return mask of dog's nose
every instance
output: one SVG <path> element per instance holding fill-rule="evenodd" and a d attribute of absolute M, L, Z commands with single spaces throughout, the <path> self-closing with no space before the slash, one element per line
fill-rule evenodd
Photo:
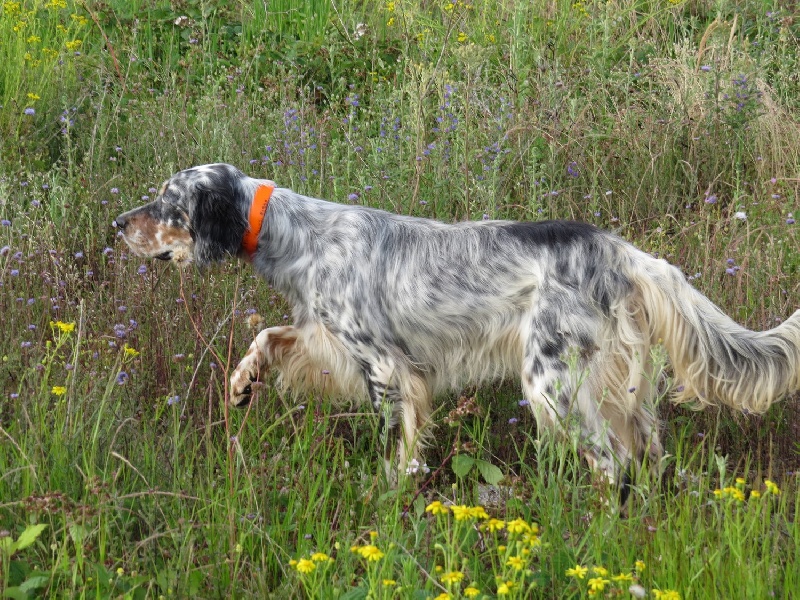
<path fill-rule="evenodd" d="M 125 229 L 127 225 L 127 219 L 124 214 L 117 216 L 116 218 L 112 224 L 116 227 L 121 230 Z"/>

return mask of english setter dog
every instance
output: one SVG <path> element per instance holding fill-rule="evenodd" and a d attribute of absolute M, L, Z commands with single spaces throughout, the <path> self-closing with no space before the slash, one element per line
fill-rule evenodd
<path fill-rule="evenodd" d="M 280 372 L 279 382 L 295 391 L 369 400 L 391 431 L 399 428 L 398 459 L 401 472 L 416 450 L 437 394 L 469 384 L 512 377 L 520 381 L 540 429 L 577 431 L 587 463 L 612 481 L 626 478 L 630 463 L 658 465 L 662 452 L 653 404 L 660 367 L 651 350 L 662 343 L 670 357 L 676 382 L 673 391 L 675 402 L 694 400 L 700 406 L 721 404 L 759 414 L 783 396 L 800 388 L 800 309 L 773 330 L 755 333 L 738 325 L 686 281 L 680 270 L 591 225 L 564 221 L 527 222 L 493 221 L 446 223 L 306 197 L 268 181 L 249 177 L 230 165 L 212 164 L 181 171 L 164 183 L 155 201 L 120 215 L 115 221 L 129 247 L 138 255 L 203 266 L 233 256 L 248 258 L 257 272 L 291 304 L 294 324 L 261 330 L 231 377 L 230 403 L 240 407 L 250 402 L 252 382 L 261 381 L 271 368 Z"/>

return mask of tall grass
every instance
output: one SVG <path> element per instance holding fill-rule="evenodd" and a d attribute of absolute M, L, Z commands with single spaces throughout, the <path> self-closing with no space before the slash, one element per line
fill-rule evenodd
<path fill-rule="evenodd" d="M 4 41 L 0 48 L 0 61 L 4 65 L 0 72 L 0 130 L 3 140 L 0 144 L 0 154 L 4 161 L 20 164 L 29 163 L 41 158 L 37 153 L 42 148 L 35 146 L 29 148 L 26 138 L 41 127 L 43 119 L 55 119 L 56 111 L 65 109 L 66 100 L 59 92 L 59 88 L 74 88 L 78 75 L 76 69 L 84 50 L 84 36 L 88 33 L 89 19 L 76 2 L 64 0 L 53 0 L 42 2 L 8 0 L 2 3 L 0 14 L 0 35 Z M 34 155 L 19 158 L 29 150 Z"/>
<path fill-rule="evenodd" d="M 573 597 L 645 594 L 649 597 L 791 597 L 798 571 L 796 397 L 757 418 L 659 405 L 667 451 L 661 477 L 638 473 L 624 519 L 616 511 L 612 490 L 590 476 L 575 441 L 536 440 L 535 425 L 512 383 L 465 391 L 459 407 L 445 397 L 436 415 L 436 443 L 425 452 L 428 466 L 393 488 L 384 479 L 376 417 L 355 406 L 334 408 L 322 398 L 293 398 L 268 387 L 247 412 L 224 409 L 226 377 L 253 337 L 246 320 L 288 321 L 288 307 L 246 265 L 228 263 L 202 273 L 139 261 L 115 238 L 113 216 L 151 196 L 173 171 L 198 163 L 226 161 L 309 195 L 445 220 L 576 218 L 606 227 L 680 266 L 697 286 L 743 325 L 762 330 L 798 308 L 798 210 L 797 17 L 786 8 L 749 2 L 559 2 L 197 3 L 19 4 L 31 28 L 60 54 L 54 63 L 25 66 L 26 39 L 14 35 L 10 3 L 3 3 L 3 157 L 0 179 L 0 313 L 5 317 L 0 349 L 0 580 L 8 596 L 394 598 L 477 597 Z M 79 57 L 60 50 L 71 39 L 82 39 Z M 34 116 L 22 113 L 28 92 L 37 93 Z"/>

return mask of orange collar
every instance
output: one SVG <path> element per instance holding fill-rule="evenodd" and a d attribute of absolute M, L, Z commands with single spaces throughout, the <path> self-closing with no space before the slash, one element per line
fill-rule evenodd
<path fill-rule="evenodd" d="M 245 234 L 242 243 L 242 247 L 251 257 L 255 254 L 264 218 L 266 214 L 269 202 L 274 189 L 274 185 L 262 185 L 257 189 L 252 203 L 250 208 L 249 219 L 249 229 Z"/>

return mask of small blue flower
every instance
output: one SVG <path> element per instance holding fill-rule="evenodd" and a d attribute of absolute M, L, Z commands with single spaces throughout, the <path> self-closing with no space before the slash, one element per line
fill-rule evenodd
<path fill-rule="evenodd" d="M 568 163 L 567 170 L 568 174 L 572 177 L 575 178 L 579 177 L 580 174 L 577 163 L 575 161 Z"/>

